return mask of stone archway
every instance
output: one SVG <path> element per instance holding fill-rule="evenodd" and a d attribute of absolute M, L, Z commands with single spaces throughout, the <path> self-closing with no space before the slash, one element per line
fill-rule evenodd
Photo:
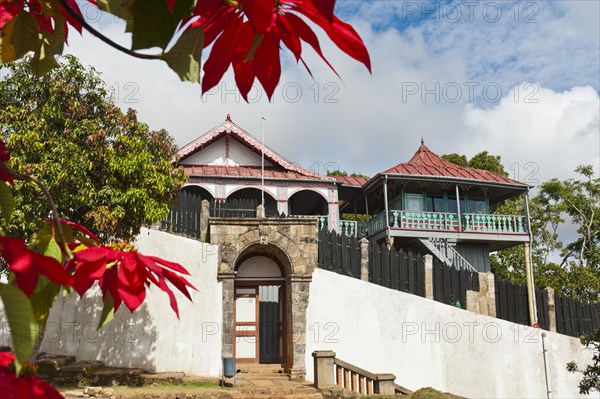
<path fill-rule="evenodd" d="M 312 274 L 317 264 L 318 249 L 317 242 L 317 226 L 315 220 L 307 219 L 254 219 L 210 218 L 210 242 L 219 246 L 219 279 L 223 285 L 223 310 L 222 351 L 223 357 L 232 357 L 234 353 L 234 311 L 236 266 L 246 257 L 256 255 L 266 255 L 276 259 L 283 268 L 285 273 L 286 314 L 285 339 L 287 349 L 284 361 L 286 372 L 290 375 L 290 379 L 303 380 L 306 373 L 305 360 L 306 334 L 306 311 L 309 295 L 309 285 Z"/>

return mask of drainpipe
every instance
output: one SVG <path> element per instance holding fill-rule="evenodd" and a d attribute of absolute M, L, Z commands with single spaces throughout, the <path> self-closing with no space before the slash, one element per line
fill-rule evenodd
<path fill-rule="evenodd" d="M 388 246 L 391 241 L 390 238 L 390 229 L 389 218 L 388 201 L 387 184 L 388 176 L 384 174 L 384 183 L 383 187 L 384 193 L 384 206 L 385 214 L 386 228 L 388 240 Z"/>
<path fill-rule="evenodd" d="M 546 391 L 547 389 L 546 395 L 547 399 L 551 399 L 551 392 L 552 394 L 550 382 L 549 367 L 547 358 L 547 354 L 548 350 L 547 351 L 545 343 L 546 333 L 544 332 L 543 331 L 541 335 L 542 339 L 542 347 L 543 351 L 544 369 L 545 373 Z"/>
<path fill-rule="evenodd" d="M 528 193 L 525 194 L 524 200 L 527 223 L 527 228 L 529 236 L 529 242 L 524 243 L 526 276 L 527 280 L 528 296 L 529 313 L 531 325 L 538 328 L 537 308 L 535 292 L 535 286 L 533 272 L 533 266 L 531 250 L 532 242 L 532 238 L 530 217 L 529 208 Z"/>
<path fill-rule="evenodd" d="M 460 204 L 459 190 L 458 183 L 455 187 L 456 196 L 457 206 L 458 224 L 459 232 L 462 231 L 461 211 Z"/>

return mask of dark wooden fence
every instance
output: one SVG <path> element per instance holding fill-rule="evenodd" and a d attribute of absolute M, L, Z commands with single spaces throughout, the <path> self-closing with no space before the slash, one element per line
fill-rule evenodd
<path fill-rule="evenodd" d="M 355 237 L 337 234 L 335 231 L 328 231 L 327 228 L 319 229 L 318 238 L 318 264 L 320 268 L 360 279 L 360 243 Z"/>
<path fill-rule="evenodd" d="M 557 324 L 557 332 L 576 337 L 583 335 L 591 334 L 595 330 L 600 328 L 599 306 L 594 303 L 584 303 L 568 298 L 555 295 L 556 316 Z"/>
<path fill-rule="evenodd" d="M 469 290 L 479 291 L 480 290 L 478 273 L 447 266 L 434 257 L 433 266 L 433 286 L 434 300 L 450 305 L 466 309 L 467 305 L 466 296 L 466 291 Z"/>
<path fill-rule="evenodd" d="M 369 282 L 393 289 L 425 297 L 425 277 L 424 260 L 422 255 L 411 250 L 397 249 L 394 247 L 388 248 L 386 244 L 378 244 L 374 242 L 370 242 L 369 247 Z"/>
<path fill-rule="evenodd" d="M 201 204 L 202 198 L 199 194 L 189 192 L 185 190 L 180 193 L 178 201 L 171 210 L 166 220 L 162 222 L 161 227 L 164 230 L 180 234 L 184 234 L 191 237 L 198 238 L 200 237 L 200 226 Z"/>
<path fill-rule="evenodd" d="M 255 199 L 230 199 L 225 201 L 219 200 L 212 200 L 210 203 L 210 212 L 212 217 L 222 217 L 226 218 L 230 217 L 237 218 L 252 218 L 256 217 L 256 209 L 258 204 Z"/>
<path fill-rule="evenodd" d="M 591 333 L 596 329 L 600 328 L 600 310 L 597 304 L 577 301 L 573 299 L 554 295 L 557 332 L 563 334 L 575 337 Z M 526 286 L 516 284 L 496 278 L 495 282 L 496 294 L 496 317 L 509 321 L 525 325 L 531 325 L 531 321 L 529 316 L 527 290 Z M 547 290 L 536 290 L 536 301 L 538 322 L 541 328 L 548 330 L 550 326 L 549 313 L 549 299 Z"/>

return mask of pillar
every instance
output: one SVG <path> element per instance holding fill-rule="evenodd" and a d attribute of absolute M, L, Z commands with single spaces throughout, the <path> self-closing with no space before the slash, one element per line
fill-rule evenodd
<path fill-rule="evenodd" d="M 359 242 L 360 246 L 360 277 L 362 281 L 369 281 L 369 242 L 366 238 L 362 238 Z"/>
<path fill-rule="evenodd" d="M 309 290 L 310 282 L 312 278 L 308 275 L 291 275 L 289 278 L 289 285 L 288 318 L 288 363 L 290 379 L 293 380 L 304 381 L 306 374 L 305 358 L 306 342 L 306 313 L 309 297 Z"/>
<path fill-rule="evenodd" d="M 377 378 L 379 390 L 378 394 L 383 395 L 395 395 L 395 378 L 396 378 L 394 374 L 377 374 Z"/>
<path fill-rule="evenodd" d="M 222 284 L 222 301 L 223 305 L 222 324 L 222 358 L 233 357 L 234 309 L 234 290 L 235 272 L 218 272 L 218 279 Z M 222 265 L 221 271 L 226 267 Z"/>
<path fill-rule="evenodd" d="M 335 376 L 334 365 L 336 353 L 333 351 L 326 350 L 322 351 L 314 351 L 312 355 L 314 359 L 314 381 L 317 389 L 323 389 L 335 386 Z"/>
<path fill-rule="evenodd" d="M 200 241 L 204 242 L 208 242 L 208 231 L 209 223 L 208 223 L 210 215 L 210 205 L 209 201 L 205 199 L 201 201 L 201 209 L 200 232 Z"/>
<path fill-rule="evenodd" d="M 557 332 L 556 304 L 555 303 L 555 293 L 554 289 L 550 287 L 546 287 L 544 290 L 548 298 L 548 319 L 549 323 L 548 327 L 549 331 Z"/>
<path fill-rule="evenodd" d="M 433 256 L 429 254 L 424 256 L 425 264 L 425 298 L 434 300 L 434 293 L 433 270 Z"/>

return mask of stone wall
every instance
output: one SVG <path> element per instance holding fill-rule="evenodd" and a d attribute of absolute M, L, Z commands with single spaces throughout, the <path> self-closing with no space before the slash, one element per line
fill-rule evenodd
<path fill-rule="evenodd" d="M 209 218 L 209 235 L 211 243 L 219 246 L 219 279 L 223 284 L 222 309 L 223 307 L 222 353 L 223 357 L 233 357 L 234 299 L 235 271 L 240 262 L 250 256 L 268 256 L 279 264 L 286 279 L 287 305 L 286 313 L 288 318 L 285 333 L 287 347 L 286 370 L 292 379 L 302 380 L 305 376 L 306 308 L 308 304 L 311 276 L 317 265 L 318 250 L 317 239 L 317 222 L 313 219 L 278 218 L 268 219 Z"/>

